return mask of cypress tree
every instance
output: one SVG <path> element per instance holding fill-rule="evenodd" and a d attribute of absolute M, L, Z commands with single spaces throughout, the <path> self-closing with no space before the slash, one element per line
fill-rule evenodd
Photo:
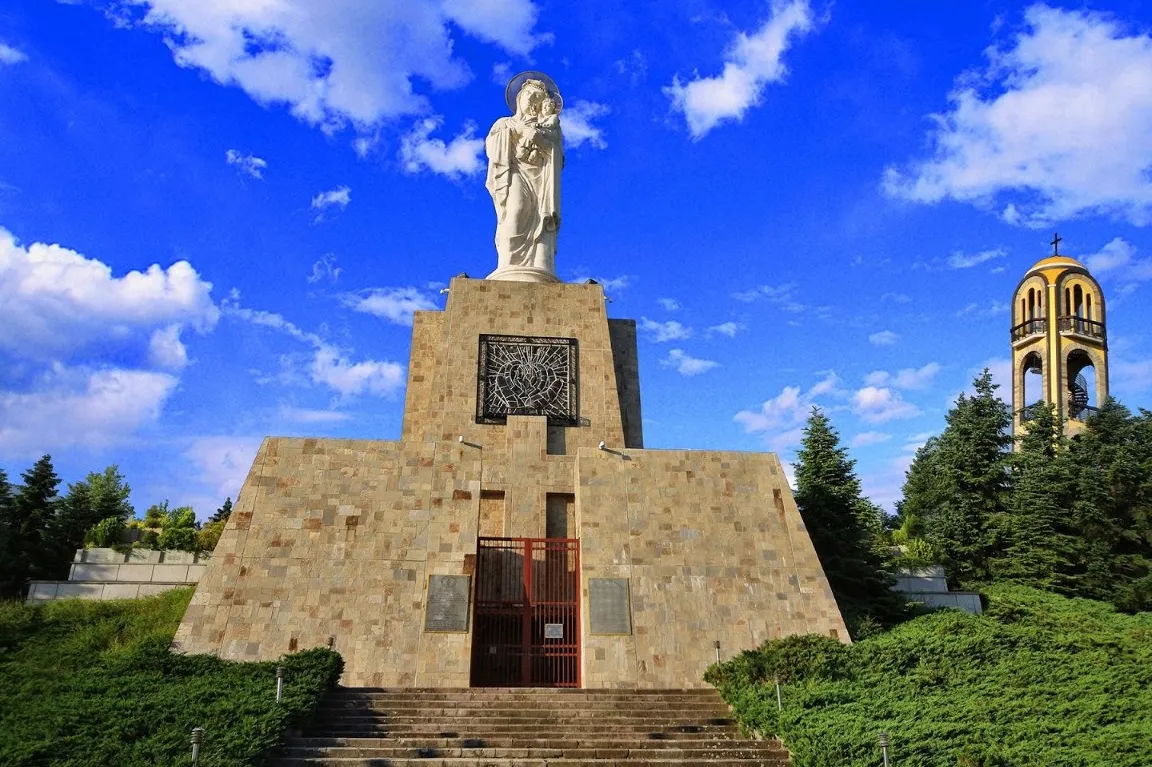
<path fill-rule="evenodd" d="M 923 521 L 926 538 L 940 556 L 954 584 L 989 578 L 989 562 L 995 551 L 995 528 L 1003 513 L 1008 483 L 1007 456 L 1012 439 L 1009 431 L 1011 420 L 1009 407 L 995 396 L 997 385 L 992 382 L 990 371 L 986 369 L 974 380 L 974 395 L 961 394 L 946 417 L 947 426 L 931 452 L 928 465 L 916 469 L 929 489 L 925 497 L 914 500 L 912 506 Z"/>
<path fill-rule="evenodd" d="M 18 592 L 16 575 L 13 570 L 16 552 L 14 495 L 6 473 L 0 468 L 0 597 L 9 596 L 15 596 Z"/>
<path fill-rule="evenodd" d="M 232 512 L 233 506 L 231 499 L 228 497 L 223 504 L 212 516 L 209 521 L 212 523 L 224 521 L 226 522 L 229 519 Z"/>
<path fill-rule="evenodd" d="M 804 429 L 804 439 L 795 464 L 796 502 L 830 585 L 850 631 L 855 635 L 868 619 L 884 622 L 894 621 L 903 614 L 903 600 L 890 589 L 895 582 L 885 568 L 886 563 L 877 546 L 879 529 L 878 507 L 862 496 L 854 461 L 848 457 L 828 419 L 819 408 L 814 408 Z"/>

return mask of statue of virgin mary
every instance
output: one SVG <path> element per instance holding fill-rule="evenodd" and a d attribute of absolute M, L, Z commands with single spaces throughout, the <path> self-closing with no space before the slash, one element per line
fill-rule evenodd
<path fill-rule="evenodd" d="M 492 198 L 497 216 L 495 242 L 499 267 L 488 278 L 523 281 L 556 282 L 555 257 L 560 220 L 560 174 L 564 161 L 559 115 L 564 103 L 555 84 L 548 76 L 538 72 L 525 72 L 513 78 L 507 86 L 506 99 L 513 114 L 495 121 L 485 141 L 488 164 L 486 187 Z"/>

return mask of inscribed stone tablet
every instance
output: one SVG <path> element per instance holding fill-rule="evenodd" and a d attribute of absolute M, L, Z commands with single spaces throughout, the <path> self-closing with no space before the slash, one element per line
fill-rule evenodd
<path fill-rule="evenodd" d="M 630 603 L 629 580 L 625 578 L 589 578 L 590 633 L 596 635 L 626 635 L 632 633 Z"/>
<path fill-rule="evenodd" d="M 467 632 L 469 620 L 470 594 L 470 576 L 462 575 L 431 575 L 429 579 L 426 612 L 425 632 Z"/>

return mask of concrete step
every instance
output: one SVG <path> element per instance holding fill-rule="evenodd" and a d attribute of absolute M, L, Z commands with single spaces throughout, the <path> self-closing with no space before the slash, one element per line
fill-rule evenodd
<path fill-rule="evenodd" d="M 466 700 L 458 702 L 448 701 L 400 701 L 344 699 L 331 699 L 324 702 L 324 709 L 363 709 L 397 711 L 417 711 L 439 713 L 485 711 L 520 711 L 538 706 L 541 701 L 490 701 Z M 719 700 L 686 701 L 644 701 L 640 703 L 633 701 L 589 701 L 567 698 L 555 702 L 547 701 L 555 709 L 570 712 L 585 712 L 591 716 L 606 712 L 621 711 L 626 712 L 640 709 L 658 711 L 670 710 L 691 712 L 726 711 L 728 707 Z"/>
<path fill-rule="evenodd" d="M 564 758 L 572 759 L 603 758 L 623 759 L 630 758 L 663 759 L 760 758 L 786 758 L 785 752 L 769 743 L 718 741 L 706 747 L 692 748 L 652 748 L 647 744 L 631 748 L 553 746 L 533 748 L 470 748 L 452 747 L 438 748 L 430 747 L 414 748 L 392 747 L 312 747 L 304 746 L 286 747 L 281 752 L 284 758 L 306 758 L 329 757 L 358 758 Z"/>
<path fill-rule="evenodd" d="M 605 725 L 636 725 L 649 723 L 726 725 L 735 723 L 731 717 L 720 712 L 716 715 L 682 715 L 678 712 L 654 712 L 650 711 L 614 712 L 610 715 L 587 717 L 570 716 L 568 712 L 558 711 L 543 713 L 527 711 L 495 713 L 491 712 L 468 714 L 453 713 L 440 715 L 412 714 L 405 712 L 352 711 L 341 712 L 324 709 L 317 713 L 317 721 L 328 722 L 385 722 L 396 725 L 408 725 L 428 722 L 451 723 L 465 723 L 474 728 L 482 728 L 489 725 L 516 724 L 562 725 L 580 728 Z"/>
<path fill-rule="evenodd" d="M 559 740 L 555 738 L 506 737 L 484 738 L 461 737 L 447 738 L 372 737 L 368 738 L 318 736 L 312 737 L 293 737 L 285 740 L 283 748 L 314 747 L 382 748 L 389 747 L 417 749 L 482 748 L 551 748 L 562 742 L 565 747 L 594 748 L 672 748 L 695 749 L 711 748 L 717 744 L 737 742 L 763 748 L 780 748 L 778 741 L 736 740 L 729 737 L 704 734 L 678 734 L 674 737 L 597 736 L 586 732 L 582 737 Z"/>

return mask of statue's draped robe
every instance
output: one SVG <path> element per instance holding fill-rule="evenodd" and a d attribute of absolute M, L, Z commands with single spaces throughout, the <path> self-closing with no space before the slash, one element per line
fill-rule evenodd
<path fill-rule="evenodd" d="M 538 267 L 553 272 L 559 214 L 560 172 L 563 164 L 563 151 L 558 130 L 539 130 L 536 144 L 538 151 L 535 161 L 521 160 L 517 151 L 521 135 L 528 126 L 517 116 L 498 119 L 486 137 L 485 146 L 489 161 L 486 187 L 492 196 L 498 219 L 495 238 L 499 267 L 516 266 Z M 547 140 L 555 135 L 555 145 Z"/>

